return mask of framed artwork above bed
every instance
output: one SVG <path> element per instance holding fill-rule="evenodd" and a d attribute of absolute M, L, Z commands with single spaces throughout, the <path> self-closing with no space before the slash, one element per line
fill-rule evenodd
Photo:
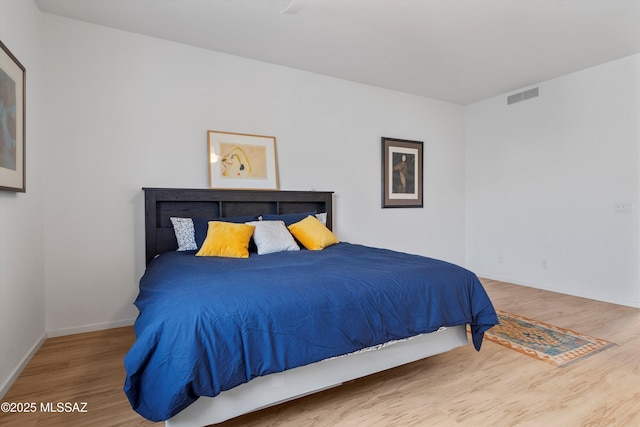
<path fill-rule="evenodd" d="M 423 142 L 382 137 L 382 208 L 398 207 L 402 208 L 423 207 Z"/>
<path fill-rule="evenodd" d="M 208 149 L 210 188 L 229 189 L 259 189 L 278 190 L 278 178 L 276 148 L 276 138 L 272 136 L 266 136 L 209 130 L 208 135 Z"/>

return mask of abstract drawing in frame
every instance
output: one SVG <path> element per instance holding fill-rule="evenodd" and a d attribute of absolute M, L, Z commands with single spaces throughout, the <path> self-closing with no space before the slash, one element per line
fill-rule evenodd
<path fill-rule="evenodd" d="M 402 208 L 423 207 L 423 142 L 382 137 L 382 208 L 400 207 Z"/>
<path fill-rule="evenodd" d="M 278 189 L 278 180 L 276 150 L 276 138 L 272 136 L 266 136 L 209 130 L 208 135 L 209 166 L 210 188 L 246 189 Z"/>
<path fill-rule="evenodd" d="M 25 192 L 25 168 L 26 164 L 25 153 L 25 99 L 26 93 L 25 84 L 26 72 L 23 66 L 0 40 L 0 190 L 19 192 Z"/>

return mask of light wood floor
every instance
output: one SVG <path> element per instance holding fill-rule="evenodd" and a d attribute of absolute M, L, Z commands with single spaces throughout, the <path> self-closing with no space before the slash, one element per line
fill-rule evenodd
<path fill-rule="evenodd" d="M 336 388 L 238 418 L 219 425 L 223 427 L 260 426 L 534 426 L 640 426 L 640 310 L 487 280 L 482 280 L 496 308 L 614 342 L 619 345 L 570 366 L 558 368 L 487 341 L 479 353 L 469 346 L 348 383 Z M 125 373 L 121 361 L 135 338 L 131 327 L 50 339 L 46 341 L 2 401 L 11 402 L 87 402 L 87 413 L 69 413 L 0 414 L 0 425 L 26 427 L 61 426 L 156 426 L 161 424 L 148 422 L 131 410 L 122 389 Z"/>

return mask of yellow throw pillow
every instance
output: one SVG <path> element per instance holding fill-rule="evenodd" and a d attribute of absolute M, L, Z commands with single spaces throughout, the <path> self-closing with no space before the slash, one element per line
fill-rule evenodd
<path fill-rule="evenodd" d="M 207 235 L 200 250 L 196 254 L 196 256 L 213 256 L 239 258 L 249 258 L 248 246 L 255 227 L 250 225 L 215 221 L 209 221 L 208 226 Z"/>
<path fill-rule="evenodd" d="M 311 215 L 302 220 L 289 226 L 288 227 L 293 236 L 309 250 L 321 250 L 329 246 L 339 242 L 335 235 L 323 224 L 316 218 Z"/>

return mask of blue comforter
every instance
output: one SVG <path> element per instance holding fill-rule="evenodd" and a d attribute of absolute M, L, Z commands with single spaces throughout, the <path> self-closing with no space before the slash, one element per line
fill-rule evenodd
<path fill-rule="evenodd" d="M 135 324 L 137 340 L 125 358 L 126 376 L 125 390 L 133 409 L 151 421 L 167 420 L 202 396 L 214 396 L 258 376 L 281 371 L 386 342 L 434 331 L 443 326 L 470 324 L 475 348 L 479 351 L 484 332 L 498 322 L 493 306 L 476 276 L 468 270 L 443 261 L 343 242 L 319 251 L 284 252 L 266 255 L 251 254 L 250 259 L 236 259 L 194 256 L 194 252 L 173 252 L 159 256 L 150 264 L 140 282 L 140 292 L 135 304 L 141 312 Z"/>

